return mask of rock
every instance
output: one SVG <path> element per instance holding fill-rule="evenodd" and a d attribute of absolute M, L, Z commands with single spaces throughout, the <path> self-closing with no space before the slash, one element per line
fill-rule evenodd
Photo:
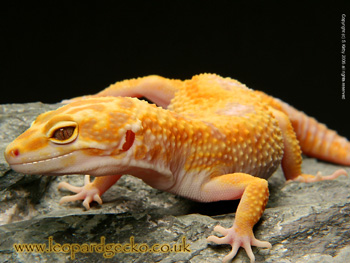
<path fill-rule="evenodd" d="M 104 204 L 100 206 L 94 203 L 89 211 L 85 211 L 80 202 L 58 205 L 59 199 L 70 193 L 57 190 L 58 182 L 65 181 L 78 185 L 83 183 L 83 176 L 65 176 L 59 177 L 22 175 L 11 170 L 1 154 L 0 159 L 0 222 L 0 262 L 48 262 L 52 261 L 67 262 L 104 262 L 107 257 L 113 257 L 113 262 L 220 262 L 230 249 L 227 245 L 208 244 L 205 238 L 213 233 L 212 229 L 217 224 L 227 227 L 231 227 L 238 201 L 227 201 L 205 204 L 190 201 L 180 197 L 153 189 L 138 179 L 130 176 L 125 176 L 103 196 Z M 270 200 L 262 218 L 255 227 L 255 234 L 258 239 L 269 241 L 274 245 L 271 249 L 253 248 L 257 262 L 346 262 L 350 256 L 350 177 L 341 177 L 333 181 L 325 181 L 311 184 L 299 183 L 285 183 L 280 168 L 269 181 Z M 39 113 L 59 107 L 59 104 L 53 105 L 32 103 L 24 104 L 0 105 L 0 145 L 2 153 L 7 144 L 26 129 Z M 319 170 L 325 174 L 333 172 L 338 166 L 305 157 L 303 166 L 306 173 L 315 173 Z M 14 244 L 40 244 L 47 244 L 43 252 L 15 252 Z M 249 262 L 245 250 L 241 249 L 233 262 Z M 133 242 L 138 245 L 134 250 L 121 253 L 122 245 L 127 249 L 131 249 L 127 244 Z M 148 251 L 156 244 L 156 249 L 163 249 L 163 253 L 152 253 Z M 166 252 L 175 245 L 178 252 Z M 53 247 L 65 252 L 53 252 Z M 111 243 L 116 252 L 111 252 Z M 94 242 L 96 247 L 88 247 Z M 106 250 L 103 253 L 102 241 Z M 75 251 L 79 249 L 85 253 Z"/>

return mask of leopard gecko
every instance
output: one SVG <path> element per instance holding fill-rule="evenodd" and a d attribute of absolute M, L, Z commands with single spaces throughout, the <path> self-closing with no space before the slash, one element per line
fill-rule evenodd
<path fill-rule="evenodd" d="M 222 260 L 226 262 L 232 260 L 241 246 L 245 249 L 251 261 L 256 261 L 251 246 L 271 248 L 270 242 L 257 240 L 254 236 L 253 227 L 262 215 L 269 197 L 268 179 L 281 164 L 286 180 L 309 182 L 334 179 L 347 173 L 342 168 L 327 176 L 304 174 L 301 170 L 302 157 L 301 152 L 320 159 L 344 165 L 350 165 L 350 144 L 348 140 L 287 104 L 262 92 L 250 89 L 236 80 L 212 74 L 199 74 L 188 80 L 173 80 L 157 76 L 150 76 L 118 82 L 97 94 L 68 100 L 62 108 L 39 115 L 30 128 L 8 145 L 5 152 L 6 159 L 13 170 L 28 174 L 46 174 L 55 175 L 80 174 L 96 176 L 92 183 L 87 175 L 84 187 L 76 187 L 64 182 L 59 184 L 59 188 L 66 188 L 76 195 L 62 197 L 60 203 L 84 199 L 83 204 L 88 210 L 92 201 L 102 204 L 101 195 L 126 174 L 136 176 L 152 187 L 201 202 L 240 199 L 232 227 L 227 229 L 217 225 L 214 229 L 224 237 L 211 236 L 206 240 L 221 244 L 230 244 L 233 250 Z M 144 97 L 155 103 L 156 106 L 138 98 Z"/>

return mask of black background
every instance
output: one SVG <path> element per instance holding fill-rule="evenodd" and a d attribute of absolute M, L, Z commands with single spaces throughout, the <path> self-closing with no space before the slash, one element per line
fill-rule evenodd
<path fill-rule="evenodd" d="M 267 1 L 249 5 L 242 2 L 230 1 L 187 0 L 183 1 L 115 1 L 113 6 L 104 1 L 99 3 L 63 3 L 58 1 L 40 5 L 14 2 L 0 8 L 0 29 L 1 36 L 0 71 L 1 103 L 20 103 L 38 101 L 52 103 L 76 96 L 95 93 L 112 83 L 124 79 L 156 74 L 171 78 L 185 79 L 199 73 L 210 72 L 237 79 L 251 88 L 260 90 L 279 98 L 323 122 L 350 138 L 350 86 L 347 85 L 346 101 L 341 99 L 341 15 L 349 9 L 349 4 L 344 1 L 316 2 L 298 5 Z"/>

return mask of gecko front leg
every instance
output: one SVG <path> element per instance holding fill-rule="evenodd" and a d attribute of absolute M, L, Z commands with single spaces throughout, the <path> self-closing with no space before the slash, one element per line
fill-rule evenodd
<path fill-rule="evenodd" d="M 231 252 L 224 257 L 223 261 L 226 262 L 230 261 L 236 254 L 240 246 L 243 247 L 247 253 L 252 263 L 256 261 L 251 246 L 272 248 L 269 242 L 257 240 L 253 233 L 253 227 L 259 220 L 264 210 L 269 197 L 268 184 L 266 180 L 243 173 L 233 173 L 215 177 L 203 186 L 203 192 L 209 196 L 221 196 L 220 200 L 241 199 L 239 206 L 238 206 L 234 223 L 232 227 L 227 229 L 217 225 L 214 230 L 221 233 L 224 237 L 209 236 L 207 240 L 220 244 L 230 244 L 232 248 Z"/>
<path fill-rule="evenodd" d="M 101 205 L 102 201 L 101 196 L 105 192 L 115 183 L 121 178 L 121 175 L 107 176 L 102 176 L 98 177 L 92 182 L 90 182 L 90 176 L 85 174 L 84 182 L 84 186 L 80 187 L 74 186 L 66 182 L 62 182 L 58 185 L 58 189 L 64 188 L 76 193 L 75 195 L 62 197 L 59 203 L 60 204 L 67 202 L 71 202 L 79 200 L 84 200 L 83 203 L 84 207 L 88 210 L 90 209 L 90 202 L 95 201 Z"/>

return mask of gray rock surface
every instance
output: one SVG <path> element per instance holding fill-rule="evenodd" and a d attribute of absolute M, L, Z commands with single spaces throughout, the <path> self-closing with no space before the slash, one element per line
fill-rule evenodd
<path fill-rule="evenodd" d="M 89 211 L 85 211 L 80 202 L 58 205 L 59 199 L 70 193 L 56 190 L 58 183 L 64 180 L 76 185 L 82 185 L 83 176 L 65 176 L 59 177 L 39 176 L 30 176 L 16 173 L 9 168 L 1 152 L 0 157 L 0 262 L 49 262 L 54 260 L 61 262 L 220 262 L 231 248 L 226 245 L 207 244 L 206 237 L 212 234 L 213 227 L 219 223 L 225 227 L 231 227 L 238 201 L 229 201 L 206 204 L 198 203 L 153 189 L 138 179 L 130 176 L 125 176 L 103 196 L 104 203 L 101 207 L 95 203 Z M 296 183 L 286 184 L 279 169 L 269 181 L 270 200 L 262 218 L 255 228 L 256 238 L 272 242 L 272 249 L 253 248 L 257 262 L 349 262 L 350 254 L 350 177 L 341 177 L 336 180 L 320 182 L 312 184 Z M 81 245 L 95 243 L 100 244 L 101 237 L 105 237 L 105 243 L 129 244 L 131 235 L 138 244 L 146 243 L 149 247 L 155 244 L 178 244 L 177 248 L 185 252 L 148 253 L 137 252 L 120 253 L 119 247 L 112 260 L 104 258 L 102 251 L 91 253 L 77 252 L 73 260 L 71 253 L 55 253 L 49 250 L 49 237 L 52 237 L 52 244 L 77 244 Z M 0 105 L 0 148 L 2 153 L 7 144 L 27 128 L 39 113 L 59 107 L 59 105 L 49 105 L 38 103 L 22 104 Z M 332 172 L 340 166 L 319 162 L 314 159 L 305 158 L 303 166 L 306 173 L 315 173 L 319 170 L 326 174 Z M 20 243 L 47 244 L 45 253 L 17 253 L 13 246 Z M 233 262 L 249 262 L 245 250 L 241 249 Z M 61 247 L 61 249 L 78 249 L 75 245 Z M 182 237 L 184 238 L 190 252 L 184 249 Z M 169 246 L 161 246 L 166 251 Z M 144 244 L 139 249 L 145 248 Z"/>

